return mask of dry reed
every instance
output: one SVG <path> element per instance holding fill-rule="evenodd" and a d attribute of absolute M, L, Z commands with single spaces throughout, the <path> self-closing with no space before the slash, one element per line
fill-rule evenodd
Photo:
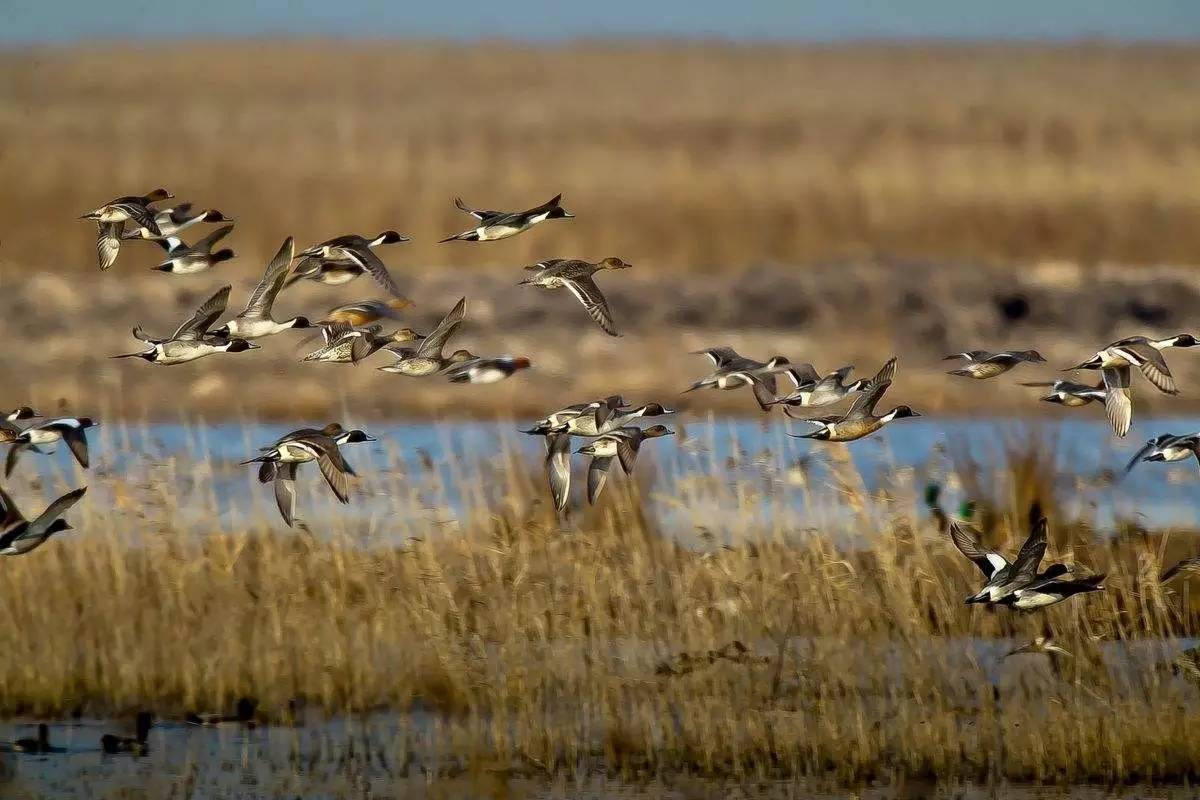
<path fill-rule="evenodd" d="M 1045 470 L 1051 459 L 1014 451 L 1009 472 L 985 477 L 993 512 L 987 535 L 1015 549 L 1028 496 L 1035 494 L 1057 523 L 1053 554 L 1110 574 L 1105 593 L 1077 598 L 1040 615 L 988 614 L 961 604 L 980 578 L 922 510 L 912 470 L 895 469 L 870 492 L 848 461 L 833 457 L 831 491 L 805 478 L 802 464 L 781 471 L 773 453 L 736 455 L 728 466 L 699 453 L 677 496 L 663 497 L 647 456 L 638 482 L 613 485 L 605 503 L 563 528 L 547 512 L 539 468 L 510 451 L 497 460 L 389 458 L 373 467 L 360 492 L 376 505 L 369 520 L 327 513 L 321 493 L 301 497 L 314 528 L 308 533 L 272 533 L 261 491 L 239 522 L 218 498 L 221 480 L 239 480 L 223 460 L 188 462 L 156 455 L 152 441 L 141 442 L 152 481 L 94 476 L 89 502 L 73 515 L 82 532 L 5 563 L 0 592 L 0 711 L 50 714 L 79 709 L 115 711 L 150 705 L 165 716 L 251 694 L 277 719 L 296 697 L 328 711 L 421 710 L 438 720 L 433 733 L 414 731 L 396 744 L 542 774 L 601 769 L 632 776 L 682 772 L 744 779 L 818 774 L 841 781 L 924 776 L 978 780 L 1195 780 L 1200 744 L 1184 734 L 1198 703 L 1195 687 L 1151 662 L 1168 659 L 1160 639 L 1196 635 L 1200 620 L 1185 583 L 1168 591 L 1154 577 L 1186 545 L 1144 533 L 1107 538 L 1065 518 Z M 1039 656 L 1002 657 L 1047 626 L 1074 655 L 1059 672 Z M 735 499 L 733 517 L 714 515 L 705 499 Z M 189 450 L 205 451 L 203 427 L 189 431 Z M 683 546 L 679 527 L 699 534 L 700 547 Z M 108 432 L 138 449 L 138 431 Z M 758 479 L 730 478 L 746 466 L 763 470 Z M 74 485 L 82 476 L 56 475 L 42 481 Z M 795 491 L 806 501 L 802 514 L 787 506 Z"/>

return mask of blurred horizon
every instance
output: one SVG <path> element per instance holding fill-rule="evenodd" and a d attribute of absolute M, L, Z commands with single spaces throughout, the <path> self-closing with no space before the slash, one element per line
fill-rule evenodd
<path fill-rule="evenodd" d="M 1200 38 L 1200 5 L 1176 0 L 1153 0 L 1137 4 L 1098 4 L 1084 0 L 1059 0 L 1053 3 L 1017 0 L 1001 4 L 922 0 L 900 4 L 871 0 L 837 3 L 775 1 L 746 5 L 668 0 L 650 5 L 632 0 L 614 0 L 603 5 L 561 3 L 550 0 L 527 0 L 466 9 L 446 4 L 407 5 L 378 0 L 356 0 L 334 4 L 318 0 L 268 0 L 252 3 L 224 0 L 165 8 L 152 0 L 118 0 L 104 4 L 68 2 L 14 4 L 0 11 L 0 47 L 73 44 L 80 41 L 279 38 L 336 38 L 446 40 L 494 39 L 548 43 L 584 39 L 679 39 L 813 43 L 864 41 L 981 40 L 1082 41 L 1186 41 Z"/>

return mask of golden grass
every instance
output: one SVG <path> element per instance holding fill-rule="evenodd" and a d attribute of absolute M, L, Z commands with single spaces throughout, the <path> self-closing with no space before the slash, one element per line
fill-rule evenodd
<path fill-rule="evenodd" d="M 1200 252 L 1200 98 L 1200 50 L 1193 46 L 927 46 L 751 47 L 642 43 L 526 48 L 496 44 L 457 46 L 405 42 L 362 44 L 305 41 L 84 47 L 67 50 L 18 50 L 0 54 L 0 212 L 5 257 L 45 269 L 95 269 L 91 234 L 74 216 L 115 195 L 166 185 L 183 198 L 216 205 L 240 220 L 232 245 L 246 255 L 266 258 L 287 233 L 305 242 L 344 232 L 399 228 L 417 240 L 388 254 L 396 268 L 523 263 L 551 256 L 598 258 L 616 254 L 644 268 L 716 269 L 770 262 L 793 263 L 866 254 L 1003 261 L 1049 257 L 1136 262 L 1194 262 Z M 561 191 L 578 218 L 499 245 L 436 245 L 432 242 L 464 228 L 466 220 L 450 203 L 456 193 L 483 207 L 524 208 Z"/>
<path fill-rule="evenodd" d="M 1157 640 L 1200 632 L 1200 611 L 1184 583 L 1165 590 L 1155 580 L 1162 562 L 1187 552 L 1186 543 L 1139 532 L 1107 539 L 1064 519 L 1036 454 L 1014 452 L 1009 473 L 980 477 L 979 502 L 990 509 L 989 536 L 1015 550 L 1027 500 L 1034 491 L 1057 522 L 1052 554 L 1110 573 L 1105 593 L 1076 598 L 1042 615 L 989 614 L 961 603 L 980 580 L 923 511 L 910 475 L 899 469 L 872 494 L 840 450 L 830 450 L 831 487 L 795 480 L 790 491 L 763 480 L 735 481 L 717 464 L 666 498 L 653 487 L 654 454 L 644 454 L 639 483 L 611 486 L 606 502 L 563 529 L 547 514 L 541 470 L 511 454 L 488 464 L 448 461 L 429 483 L 426 469 L 392 457 L 360 490 L 385 502 L 372 523 L 322 516 L 316 496 L 301 496 L 313 533 L 273 534 L 264 522 L 240 528 L 210 517 L 184 526 L 182 501 L 216 507 L 216 478 L 228 475 L 223 462 L 162 463 L 145 486 L 97 475 L 88 501 L 70 516 L 82 532 L 5 563 L 0 595 L 0 712 L 53 713 L 152 707 L 166 717 L 196 706 L 227 706 L 239 695 L 258 697 L 267 716 L 281 719 L 293 697 L 330 711 L 419 708 L 434 713 L 437 728 L 399 737 L 397 749 L 424 748 L 541 774 L 600 769 L 627 775 L 683 773 L 740 778 L 816 775 L 843 781 L 921 776 L 975 780 L 1195 780 L 1200 743 L 1187 733 L 1198 703 L 1195 686 L 1120 653 Z M 1047 626 L 1074 655 L 1058 676 L 1038 657 L 1001 658 Z M 444 505 L 452 492 L 463 492 L 463 506 L 436 525 L 415 520 L 416 510 Z M 685 547 L 666 531 L 672 509 L 708 545 Z M 702 500 L 735 499 L 737 516 L 718 518 Z M 789 495 L 804 493 L 806 513 L 785 512 Z"/>

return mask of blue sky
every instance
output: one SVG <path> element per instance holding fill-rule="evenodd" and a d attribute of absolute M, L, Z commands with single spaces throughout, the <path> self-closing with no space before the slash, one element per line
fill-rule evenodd
<path fill-rule="evenodd" d="M 821 41 L 867 38 L 1069 39 L 1098 38 L 1123 40 L 1200 38 L 1200 0 L 851 0 L 820 2 L 801 0 L 506 0 L 483 3 L 380 0 L 201 0 L 0 0 L 0 45 L 54 43 L 93 39 L 150 39 L 196 37 L 280 36 L 407 37 L 443 39 L 501 38 L 550 41 L 582 37 L 629 36 Z"/>

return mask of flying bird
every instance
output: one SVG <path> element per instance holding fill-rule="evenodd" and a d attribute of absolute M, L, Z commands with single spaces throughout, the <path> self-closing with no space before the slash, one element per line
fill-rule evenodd
<path fill-rule="evenodd" d="M 40 546 L 55 533 L 74 529 L 61 517 L 86 494 L 87 487 L 82 487 L 57 498 L 36 518 L 30 522 L 23 516 L 13 500 L 4 489 L 0 487 L 0 513 L 4 514 L 0 523 L 0 555 L 19 555 L 28 553 Z"/>
<path fill-rule="evenodd" d="M 455 197 L 455 205 L 461 210 L 474 217 L 479 223 L 476 227 L 459 234 L 450 236 L 438 242 L 443 243 L 457 240 L 466 241 L 494 241 L 514 236 L 547 219 L 567 219 L 575 216 L 561 207 L 561 193 L 546 203 L 531 209 L 519 212 L 508 212 L 470 209 L 460 198 Z"/>
<path fill-rule="evenodd" d="M 524 268 L 536 274 L 520 281 L 518 285 L 531 285 L 550 290 L 564 288 L 568 289 L 582 305 L 599 327 L 611 336 L 618 336 L 607 301 L 592 277 L 597 271 L 626 269 L 632 266 L 618 258 L 609 257 L 595 264 L 580 260 L 551 259 Z"/>
<path fill-rule="evenodd" d="M 355 234 L 340 236 L 312 246 L 296 254 L 300 260 L 285 286 L 290 286 L 301 278 L 328 285 L 342 285 L 364 274 L 369 274 L 383 289 L 396 298 L 405 299 L 383 262 L 372 248 L 380 245 L 406 242 L 411 240 L 393 230 L 386 230 L 371 239 Z"/>

